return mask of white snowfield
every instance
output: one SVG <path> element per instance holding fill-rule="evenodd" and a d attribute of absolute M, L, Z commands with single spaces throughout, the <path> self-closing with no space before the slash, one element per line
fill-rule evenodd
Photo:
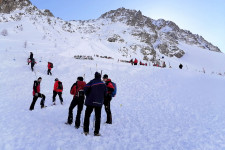
<path fill-rule="evenodd" d="M 48 51 L 39 53 L 33 52 L 37 62 L 35 66 L 36 77 L 26 62 L 29 52 L 23 52 L 20 50 L 13 49 L 11 50 L 1 50 L 0 61 L 1 59 L 0 72 L 1 79 L 0 82 L 0 95 L 1 99 L 0 108 L 0 127 L 1 131 L 0 138 L 0 150 L 60 150 L 89 149 L 100 150 L 98 149 L 156 150 L 168 150 L 172 149 L 179 150 L 221 150 L 225 149 L 225 103 L 224 99 L 225 95 L 225 77 L 209 73 L 204 73 L 185 69 L 171 68 L 159 68 L 150 66 L 133 66 L 113 60 L 107 60 L 94 57 L 95 60 L 77 60 L 72 57 L 66 57 Z M 104 108 L 102 110 L 101 132 L 102 137 L 93 137 L 93 116 L 92 114 L 90 125 L 90 135 L 86 136 L 82 133 L 82 127 L 75 129 L 74 125 L 68 126 L 64 124 L 67 118 L 69 105 L 73 97 L 69 93 L 70 89 L 78 76 L 85 76 L 85 81 L 88 82 L 93 78 L 95 71 L 102 71 L 108 75 L 113 81 L 117 83 L 118 91 L 117 95 L 111 102 L 111 108 L 113 120 L 113 125 L 103 124 L 106 120 L 106 114 Z M 34 111 L 29 111 L 29 107 L 32 101 L 32 87 L 37 75 L 43 78 L 41 85 L 41 93 L 46 94 L 46 101 L 45 103 L 48 107 L 44 109 L 40 109 L 40 98 L 36 103 Z M 57 106 L 51 106 L 54 81 L 56 77 L 63 82 L 64 87 L 63 96 L 65 105 L 61 105 L 58 98 L 56 100 Z M 47 60 L 54 54 L 51 60 L 54 64 L 52 72 L 54 76 L 48 76 L 46 72 L 47 64 Z M 84 108 L 81 119 L 84 119 Z M 76 114 L 76 107 L 74 110 L 74 118 Z M 39 61 L 42 56 L 42 62 Z"/>
<path fill-rule="evenodd" d="M 7 29 L 9 35 L 5 36 L 0 35 L 0 150 L 7 150 L 110 150 L 225 150 L 225 144 L 225 58 L 224 54 L 203 50 L 194 46 L 180 45 L 186 54 L 180 59 L 164 57 L 167 68 L 161 68 L 149 66 L 132 66 L 127 63 L 118 62 L 118 59 L 128 60 L 132 58 L 123 58 L 121 53 L 116 50 L 120 46 L 103 41 L 88 35 L 71 34 L 64 32 L 57 33 L 57 26 L 50 30 L 47 26 L 38 24 L 31 26 L 28 20 L 25 19 L 20 22 L 14 22 L 0 23 L 1 29 Z M 96 71 L 106 74 L 117 84 L 117 95 L 111 102 L 111 106 L 113 125 L 103 124 L 106 120 L 106 114 L 103 106 L 102 111 L 102 116 L 100 133 L 103 135 L 99 137 L 93 136 L 93 123 L 94 113 L 92 113 L 90 124 L 90 135 L 84 136 L 82 127 L 75 129 L 74 124 L 70 126 L 64 124 L 68 116 L 68 108 L 73 97 L 70 93 L 70 89 L 72 85 L 76 80 L 78 76 L 84 76 L 87 83 L 93 78 Z M 45 94 L 46 98 L 45 105 L 49 106 L 44 109 L 40 109 L 40 98 L 36 103 L 34 111 L 28 111 L 33 98 L 32 93 L 33 83 L 38 77 L 42 77 L 41 88 L 41 93 Z M 58 78 L 63 83 L 64 89 L 63 93 L 64 105 L 60 105 L 58 96 L 56 100 L 57 106 L 51 106 L 52 102 L 52 93 L 55 78 Z M 31 50 L 34 54 L 37 63 L 34 68 L 36 72 L 32 72 L 26 62 Z M 83 60 L 73 59 L 74 55 L 87 55 L 92 56 L 95 60 Z M 47 61 L 53 62 L 52 76 L 47 76 Z M 93 56 L 97 54 L 104 56 L 112 56 L 114 60 L 105 59 Z M 17 30 L 16 26 L 23 24 L 23 31 Z M 132 57 L 143 58 L 138 52 L 137 55 L 132 54 Z M 177 68 L 181 62 L 184 66 L 182 70 Z M 81 119 L 83 120 L 85 108 L 84 106 Z M 74 108 L 74 116 L 75 118 L 77 108 Z M 50 35 L 45 36 L 48 31 Z M 169 68 L 169 63 L 172 68 Z M 205 71 L 203 74 L 203 67 Z"/>

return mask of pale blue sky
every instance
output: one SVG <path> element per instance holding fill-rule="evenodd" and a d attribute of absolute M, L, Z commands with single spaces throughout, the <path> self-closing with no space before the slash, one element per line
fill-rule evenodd
<path fill-rule="evenodd" d="M 142 10 L 143 15 L 147 16 L 153 19 L 163 19 L 172 21 L 176 23 L 179 27 L 183 29 L 190 30 L 192 33 L 201 35 L 208 41 L 217 46 L 225 53 L 225 0 L 29 0 L 40 9 L 48 9 L 57 17 L 59 17 L 65 20 L 83 20 L 94 19 L 98 18 L 102 14 L 108 11 L 123 7 L 130 9 Z"/>

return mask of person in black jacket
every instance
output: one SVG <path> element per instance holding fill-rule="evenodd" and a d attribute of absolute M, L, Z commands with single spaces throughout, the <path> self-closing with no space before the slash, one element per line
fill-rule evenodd
<path fill-rule="evenodd" d="M 31 69 L 33 72 L 33 68 L 36 63 L 35 59 L 33 58 L 29 61 L 31 64 Z"/>
<path fill-rule="evenodd" d="M 95 74 L 95 78 L 88 83 L 84 88 L 84 90 L 86 97 L 85 103 L 86 107 L 84 122 L 84 128 L 83 126 L 84 133 L 86 136 L 89 132 L 89 128 L 90 116 L 93 110 L 95 111 L 95 118 L 96 118 L 95 122 L 95 126 L 94 135 L 96 136 L 100 136 L 100 132 L 99 134 L 100 129 L 101 115 L 101 111 L 104 100 L 104 98 L 107 93 L 107 88 L 105 84 L 101 81 L 101 74 L 97 72 Z"/>
<path fill-rule="evenodd" d="M 33 58 L 33 54 L 34 53 L 30 52 L 30 57 L 28 59 L 28 66 L 30 62 Z"/>
<path fill-rule="evenodd" d="M 179 68 L 182 69 L 183 67 L 182 63 L 181 65 L 180 63 Z"/>
<path fill-rule="evenodd" d="M 111 79 L 109 79 L 107 74 L 106 73 L 103 77 L 103 81 L 104 81 L 107 87 L 107 94 L 104 98 L 104 102 L 105 110 L 107 115 L 107 119 L 106 123 L 108 124 L 112 124 L 112 116 L 110 107 L 110 103 L 112 99 L 112 93 L 114 90 L 113 83 L 112 85 Z"/>

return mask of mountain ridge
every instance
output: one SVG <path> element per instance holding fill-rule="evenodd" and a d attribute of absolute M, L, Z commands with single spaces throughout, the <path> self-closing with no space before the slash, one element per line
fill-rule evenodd
<path fill-rule="evenodd" d="M 0 22 L 17 21 L 21 20 L 22 18 L 27 17 L 31 20 L 32 24 L 38 24 L 41 26 L 46 26 L 45 22 L 47 22 L 50 29 L 52 29 L 47 32 L 59 32 L 57 33 L 65 32 L 70 33 L 71 36 L 77 36 L 82 34 L 81 38 L 90 37 L 100 40 L 108 45 L 110 43 L 116 46 L 118 52 L 127 57 L 135 57 L 135 53 L 136 54 L 140 52 L 143 56 L 143 60 L 147 61 L 151 61 L 157 63 L 158 59 L 162 56 L 182 58 L 185 54 L 185 50 L 180 48 L 180 44 L 184 43 L 202 48 L 208 50 L 217 52 L 221 52 L 220 49 L 204 39 L 203 37 L 196 34 L 192 34 L 190 31 L 181 29 L 175 23 L 171 21 L 167 21 L 163 19 L 154 20 L 149 17 L 143 15 L 141 11 L 134 10 L 122 8 L 120 8 L 106 12 L 96 19 L 80 21 L 65 21 L 59 18 L 54 17 L 54 15 L 48 10 L 40 10 L 35 6 L 28 0 L 9 0 L 7 4 L 5 0 L 0 0 L 1 7 L 0 12 L 3 17 L 0 20 Z M 58 23 L 61 29 L 58 28 L 57 31 L 54 31 L 57 24 Z M 117 29 L 115 28 L 116 24 L 120 24 Z M 119 33 L 120 27 L 123 27 Z M 5 15 L 10 15 L 6 18 Z M 49 33 L 44 33 L 48 36 Z M 65 39 L 68 37 L 64 37 Z"/>

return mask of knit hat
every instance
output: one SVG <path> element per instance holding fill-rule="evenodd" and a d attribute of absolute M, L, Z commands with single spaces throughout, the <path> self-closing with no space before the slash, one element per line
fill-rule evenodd
<path fill-rule="evenodd" d="M 58 78 L 55 78 L 55 81 L 58 81 Z"/>
<path fill-rule="evenodd" d="M 39 77 L 38 80 L 43 78 Z"/>
<path fill-rule="evenodd" d="M 97 79 L 101 78 L 101 74 L 99 72 L 95 72 L 95 78 Z"/>
<path fill-rule="evenodd" d="M 103 79 L 108 79 L 108 75 L 106 74 L 104 74 Z"/>
<path fill-rule="evenodd" d="M 81 76 L 77 78 L 77 80 L 82 81 L 83 81 L 83 76 L 82 78 Z"/>

